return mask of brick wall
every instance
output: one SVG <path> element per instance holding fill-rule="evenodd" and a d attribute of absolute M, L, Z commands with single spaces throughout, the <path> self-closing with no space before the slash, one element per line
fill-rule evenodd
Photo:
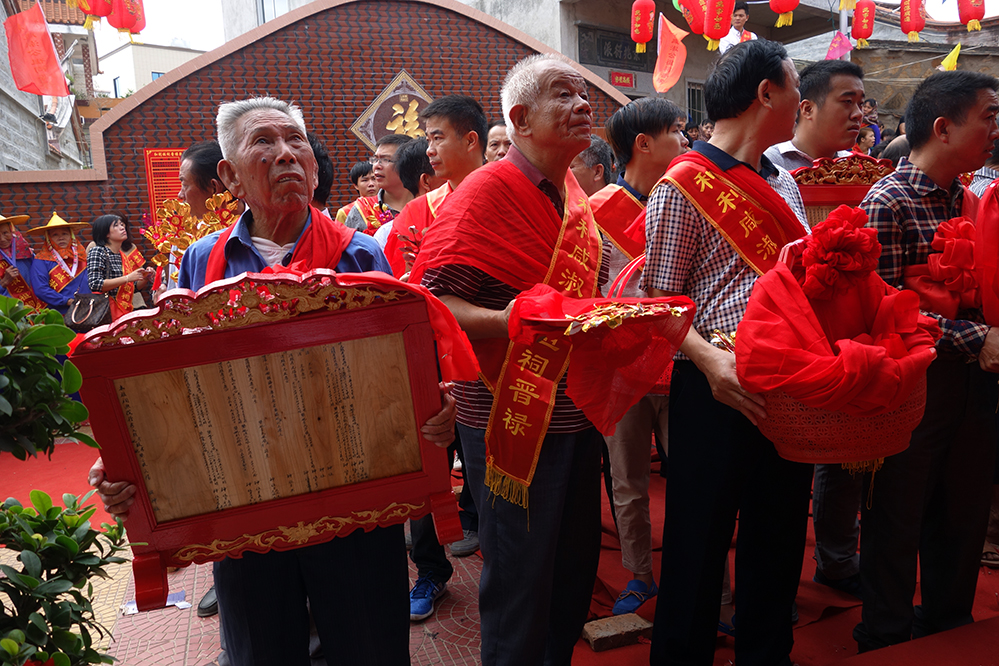
<path fill-rule="evenodd" d="M 407 70 L 433 97 L 455 93 L 471 94 L 481 102 L 490 118 L 500 118 L 499 90 L 505 73 L 518 60 L 535 50 L 495 28 L 467 17 L 448 0 L 437 2 L 388 1 L 339 3 L 327 0 L 328 9 L 294 20 L 309 8 L 287 15 L 292 22 L 221 57 L 161 89 L 103 130 L 107 179 L 88 182 L 5 182 L 0 173 L 0 213 L 32 215 L 32 225 L 43 223 L 55 208 L 65 219 L 87 221 L 109 210 L 120 210 L 136 221 L 148 209 L 143 157 L 143 148 L 185 147 L 196 141 L 214 138 L 213 120 L 219 102 L 265 94 L 297 102 L 303 109 L 309 129 L 317 133 L 327 145 L 338 176 L 330 198 L 331 209 L 353 198 L 345 172 L 353 162 L 366 158 L 370 153 L 348 128 L 401 69 Z M 590 92 L 596 123 L 602 124 L 619 105 L 609 92 L 591 84 Z M 230 43 L 230 48 L 272 29 L 269 24 Z M 199 60 L 183 66 L 193 68 Z"/>

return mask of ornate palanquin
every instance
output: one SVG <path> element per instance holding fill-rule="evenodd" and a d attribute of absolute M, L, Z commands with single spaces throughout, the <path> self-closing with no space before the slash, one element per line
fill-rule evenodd
<path fill-rule="evenodd" d="M 164 606 L 168 594 L 166 568 L 322 543 L 357 530 L 391 525 L 432 512 L 441 544 L 462 538 L 444 450 L 422 438 L 419 427 L 441 409 L 434 338 L 424 297 L 386 281 L 366 282 L 364 275 L 339 275 L 321 268 L 301 276 L 249 274 L 211 284 L 197 293 L 179 289 L 167 292 L 154 309 L 137 311 L 89 333 L 72 357 L 85 377 L 82 393 L 110 480 L 129 480 L 139 488 L 127 525 L 133 548 L 137 606 L 143 610 Z"/>
<path fill-rule="evenodd" d="M 801 167 L 791 172 L 799 187 L 806 212 L 808 224 L 813 226 L 823 221 L 833 209 L 840 205 L 858 206 L 866 195 L 871 186 L 894 169 L 890 160 L 876 159 L 866 155 L 856 153 L 835 159 L 827 158 L 818 158 L 811 167 Z"/>

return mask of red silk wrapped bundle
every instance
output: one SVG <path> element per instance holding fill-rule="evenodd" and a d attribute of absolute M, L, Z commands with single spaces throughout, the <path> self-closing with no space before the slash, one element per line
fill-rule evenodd
<path fill-rule="evenodd" d="M 688 331 L 695 311 L 694 303 L 685 297 L 647 299 L 625 298 L 601 299 L 569 299 L 543 283 L 519 295 L 511 311 L 509 327 L 511 341 L 529 343 L 541 336 L 564 335 L 572 317 L 591 312 L 596 308 L 613 305 L 656 304 L 685 309 L 679 316 L 670 313 L 625 318 L 618 323 L 610 322 L 564 337 L 572 343 L 567 374 L 567 394 L 603 435 L 613 434 L 621 417 L 656 385 Z"/>
<path fill-rule="evenodd" d="M 928 256 L 926 264 L 905 267 L 904 286 L 920 295 L 920 309 L 940 314 L 948 319 L 956 319 L 959 311 L 982 306 L 979 282 L 975 265 L 975 247 L 976 231 L 975 224 L 966 217 L 949 219 L 938 227 L 930 247 L 937 252 Z"/>
<path fill-rule="evenodd" d="M 864 437 L 872 429 L 868 424 L 842 433 L 819 433 L 836 438 L 836 452 L 824 451 L 822 460 L 811 457 L 808 450 L 790 454 L 778 448 L 783 457 L 811 462 L 851 462 L 876 458 L 895 453 L 922 416 L 922 401 L 908 400 L 925 382 L 925 371 L 935 357 L 934 344 L 940 334 L 937 322 L 919 313 L 917 294 L 892 289 L 873 270 L 881 251 L 874 230 L 863 228 L 868 218 L 861 210 L 840 206 L 809 236 L 798 279 L 786 265 L 780 264 L 757 281 L 736 337 L 737 372 L 741 385 L 750 391 L 768 394 L 785 394 L 808 408 L 846 414 L 846 424 L 864 424 L 866 419 L 901 412 L 888 429 L 898 433 L 897 441 L 873 442 L 895 450 L 872 450 Z M 761 431 L 777 443 L 779 433 L 767 432 L 776 426 L 773 412 L 761 424 Z"/>

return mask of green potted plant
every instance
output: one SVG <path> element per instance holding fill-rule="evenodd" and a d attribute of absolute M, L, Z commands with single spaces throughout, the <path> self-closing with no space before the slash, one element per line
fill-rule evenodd
<path fill-rule="evenodd" d="M 94 491 L 80 498 L 70 494 L 62 495 L 64 507 L 55 506 L 46 492 L 31 491 L 29 507 L 10 497 L 0 507 L 0 545 L 17 553 L 18 566 L 0 565 L 0 592 L 8 597 L 0 606 L 0 664 L 18 666 L 75 666 L 79 664 L 113 663 L 112 658 L 95 650 L 94 634 L 101 638 L 108 631 L 97 622 L 92 607 L 93 589 L 88 580 L 95 576 L 107 577 L 104 566 L 127 561 L 118 555 L 127 548 L 121 522 L 94 530 L 89 522 L 96 508 L 85 504 Z M 77 428 L 89 417 L 86 407 L 69 397 L 81 387 L 82 376 L 69 360 L 61 360 L 75 334 L 63 324 L 61 316 L 51 309 L 35 313 L 14 298 L 0 297 L 0 455 L 6 452 L 21 460 L 41 452 L 51 456 L 57 437 L 68 437 L 97 448 L 97 442 Z"/>

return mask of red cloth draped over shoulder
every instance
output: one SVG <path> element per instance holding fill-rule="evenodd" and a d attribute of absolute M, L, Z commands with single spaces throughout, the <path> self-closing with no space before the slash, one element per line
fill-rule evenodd
<path fill-rule="evenodd" d="M 337 224 L 314 207 L 310 206 L 311 223 L 298 239 L 288 268 L 303 273 L 316 268 L 324 268 L 335 269 L 343 252 L 350 243 L 356 230 Z M 224 248 L 238 221 L 222 232 L 212 249 L 206 266 L 205 284 L 224 279 L 227 263 Z"/>
<path fill-rule="evenodd" d="M 463 180 L 461 186 L 451 194 L 423 241 L 410 277 L 410 282 L 419 283 L 427 270 L 453 264 L 472 266 L 522 292 L 545 280 L 563 221 L 549 199 L 512 162 L 501 160 L 479 168 Z M 498 338 L 472 341 L 484 375 L 492 381 L 499 376 L 509 340 Z"/>
<path fill-rule="evenodd" d="M 992 325 L 999 325 L 999 181 L 994 181 L 983 193 L 978 210 L 976 230 L 975 260 L 979 278 L 980 294 L 985 321 Z"/>
<path fill-rule="evenodd" d="M 415 240 L 421 240 L 425 232 L 435 220 L 440 206 L 452 191 L 450 183 L 446 182 L 442 186 L 409 202 L 395 219 L 385 246 L 384 252 L 396 278 L 400 278 L 406 273 L 405 259 L 403 255 L 403 244 L 400 238 L 400 233 L 411 233 L 409 227 L 415 227 Z"/>
<path fill-rule="evenodd" d="M 594 194 L 590 199 L 595 220 L 599 228 L 626 257 L 629 261 L 642 254 L 645 249 L 645 206 L 623 187 L 615 184 L 610 184 Z M 641 226 L 635 224 L 636 218 L 641 218 Z"/>
<path fill-rule="evenodd" d="M 861 210 L 841 206 L 814 228 L 803 257 L 804 270 L 802 284 L 782 262 L 757 280 L 736 338 L 737 373 L 742 386 L 753 392 L 782 391 L 809 406 L 860 416 L 871 416 L 895 410 L 907 399 L 935 357 L 934 344 L 941 334 L 936 321 L 919 313 L 917 294 L 888 286 L 874 271 L 881 249 L 874 229 L 864 229 L 868 216 Z"/>

